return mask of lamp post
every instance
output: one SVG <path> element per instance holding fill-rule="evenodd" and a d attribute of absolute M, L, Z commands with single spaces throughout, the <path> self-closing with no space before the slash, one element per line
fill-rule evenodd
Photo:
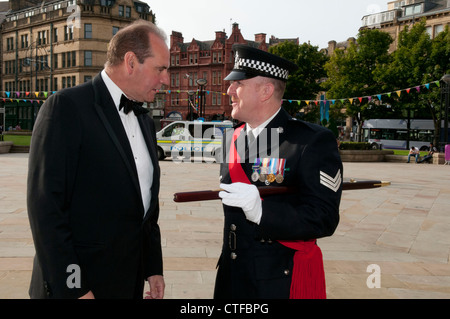
<path fill-rule="evenodd" d="M 193 119 L 193 115 L 192 111 L 193 103 L 195 92 L 193 91 L 188 91 L 188 107 L 187 120 L 192 121 Z"/>
<path fill-rule="evenodd" d="M 444 140 L 443 140 L 445 144 L 448 144 L 448 119 L 449 113 L 448 115 L 450 104 L 450 74 L 446 74 L 441 78 L 441 82 L 443 83 L 441 90 L 441 105 L 442 107 L 442 101 L 444 105 Z"/>
<path fill-rule="evenodd" d="M 199 111 L 199 117 L 200 117 L 204 118 L 205 114 L 205 105 L 206 103 L 204 93 L 204 87 L 206 86 L 207 82 L 207 80 L 205 79 L 199 79 L 196 81 L 199 86 L 200 86 L 200 92 Z"/>

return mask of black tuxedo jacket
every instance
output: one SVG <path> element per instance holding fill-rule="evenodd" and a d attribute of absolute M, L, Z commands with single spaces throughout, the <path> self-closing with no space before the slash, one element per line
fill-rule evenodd
<path fill-rule="evenodd" d="M 154 123 L 146 114 L 137 117 L 148 148 L 154 168 L 153 181 L 151 189 L 151 204 L 148 212 L 144 212 L 137 172 L 130 145 L 118 113 L 108 90 L 99 74 L 92 81 L 73 88 L 63 90 L 51 96 L 41 108 L 34 128 L 30 150 L 27 201 L 29 218 L 36 251 L 29 296 L 33 298 L 77 298 L 91 290 L 96 298 L 142 298 L 144 281 L 149 276 L 163 274 L 160 232 L 158 224 L 159 206 L 160 171 L 156 153 L 156 137 Z"/>
<path fill-rule="evenodd" d="M 215 298 L 289 298 L 293 261 L 293 256 L 295 251 L 280 244 L 277 240 L 309 240 L 333 235 L 339 220 L 339 208 L 342 189 L 342 180 L 343 168 L 335 138 L 331 131 L 320 126 L 293 119 L 282 109 L 258 137 L 258 154 L 254 150 L 254 145 L 245 149 L 246 131 L 242 130 L 235 143 L 238 152 L 242 161 L 242 166 L 248 179 L 257 186 L 266 186 L 262 181 L 253 182 L 251 176 L 254 171 L 254 158 L 275 158 L 286 159 L 283 183 L 272 182 L 270 186 L 284 186 L 295 187 L 296 192 L 291 194 L 276 195 L 265 197 L 262 202 L 262 217 L 259 225 L 249 222 L 241 209 L 224 205 L 224 233 L 222 253 L 218 265 L 218 271 L 215 290 Z M 221 165 L 221 182 L 227 184 L 232 182 L 228 166 L 230 145 L 232 141 L 232 131 L 225 135 L 224 144 L 227 152 Z"/>

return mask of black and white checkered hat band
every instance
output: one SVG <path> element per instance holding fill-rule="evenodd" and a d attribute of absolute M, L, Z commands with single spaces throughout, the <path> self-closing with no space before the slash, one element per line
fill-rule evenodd
<path fill-rule="evenodd" d="M 288 79 L 289 71 L 287 70 L 271 64 L 270 63 L 247 59 L 237 57 L 235 63 L 235 69 L 250 68 L 277 78 L 280 78 L 286 80 Z"/>

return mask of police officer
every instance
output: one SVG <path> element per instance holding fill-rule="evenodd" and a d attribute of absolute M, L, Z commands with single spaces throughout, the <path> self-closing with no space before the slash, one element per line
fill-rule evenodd
<path fill-rule="evenodd" d="M 235 53 L 235 67 L 225 79 L 231 81 L 228 91 L 232 101 L 232 117 L 242 122 L 224 136 L 224 157 L 221 166 L 221 191 L 219 195 L 222 199 L 225 217 L 222 254 L 219 259 L 214 298 L 326 298 L 322 255 L 315 239 L 332 235 L 338 225 L 343 169 L 335 138 L 331 131 L 323 127 L 294 119 L 281 107 L 286 84 L 289 74 L 297 69 L 296 65 L 275 55 L 244 45 L 236 45 L 233 49 Z M 261 197 L 257 187 L 284 187 L 288 187 L 289 192 Z"/>

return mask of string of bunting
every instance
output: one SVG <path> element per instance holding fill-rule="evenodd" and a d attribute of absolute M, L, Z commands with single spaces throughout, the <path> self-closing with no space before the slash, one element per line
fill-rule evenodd
<path fill-rule="evenodd" d="M 397 90 L 392 92 L 376 94 L 371 96 L 356 97 L 350 98 L 333 99 L 317 100 L 297 100 L 285 99 L 282 101 L 287 101 L 291 103 L 296 103 L 300 106 L 303 101 L 308 105 L 313 103 L 317 106 L 320 102 L 325 104 L 331 102 L 333 105 L 339 102 L 343 104 L 348 100 L 352 105 L 354 101 L 359 101 L 361 104 L 363 100 L 368 100 L 368 102 L 372 101 L 376 97 L 380 102 L 383 96 L 391 97 L 392 94 L 397 94 L 398 98 L 401 96 L 402 92 L 406 92 L 408 95 L 411 91 L 416 90 L 419 94 L 422 88 L 430 89 L 430 84 L 434 84 L 438 87 L 440 87 L 440 81 L 435 81 L 428 83 L 401 90 Z"/>
<path fill-rule="evenodd" d="M 425 88 L 429 90 L 431 85 L 434 84 L 438 87 L 440 87 L 440 80 L 428 83 L 401 90 L 397 90 L 392 92 L 376 94 L 371 96 L 367 96 L 348 98 L 317 100 L 303 100 L 285 99 L 282 101 L 287 101 L 291 103 L 296 103 L 300 106 L 303 101 L 307 105 L 314 103 L 316 106 L 320 103 L 332 103 L 333 105 L 339 102 L 343 104 L 348 100 L 352 105 L 355 100 L 361 103 L 364 99 L 370 101 L 376 97 L 381 101 L 383 96 L 391 97 L 392 94 L 396 94 L 399 98 L 403 92 L 410 93 L 414 90 L 420 93 L 422 88 Z M 26 101 L 42 103 L 47 99 L 49 95 L 56 93 L 56 91 L 37 91 L 33 92 L 27 91 L 0 91 L 4 97 L 0 98 L 6 103 L 6 100 L 15 101 Z M 167 94 L 178 93 L 188 93 L 193 91 L 191 90 L 158 90 L 157 93 L 163 93 Z M 221 92 L 217 92 L 206 90 L 204 92 L 209 95 L 211 93 L 225 96 L 228 94 Z M 179 101 L 188 101 L 188 99 L 179 99 Z M 195 92 L 200 92 L 200 89 Z"/>
<path fill-rule="evenodd" d="M 28 101 L 32 103 L 34 102 L 43 103 L 45 99 L 47 99 L 49 95 L 49 93 L 52 94 L 56 93 L 56 91 L 49 92 L 47 91 L 37 91 L 33 92 L 27 91 L 1 91 L 3 97 L 1 98 L 4 103 L 8 100 L 12 102 L 16 101 L 17 102 L 23 101 L 26 102 Z"/>

